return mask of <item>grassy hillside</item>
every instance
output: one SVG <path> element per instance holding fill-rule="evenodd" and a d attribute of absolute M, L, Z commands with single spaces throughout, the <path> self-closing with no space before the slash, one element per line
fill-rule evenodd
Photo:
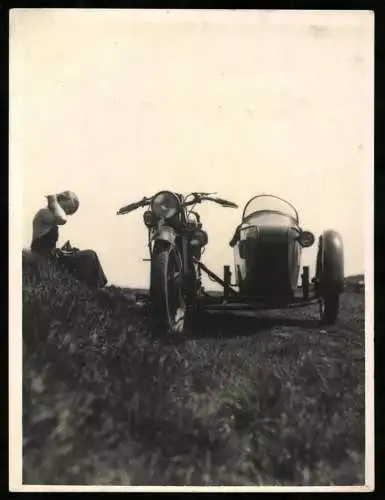
<path fill-rule="evenodd" d="M 319 328 L 317 308 L 258 314 L 258 318 L 213 316 L 199 331 L 191 332 L 177 344 L 155 342 L 148 337 L 146 311 L 135 306 L 127 290 L 112 287 L 94 293 L 55 268 L 40 263 L 29 254 L 24 254 L 23 263 L 23 482 L 30 484 L 181 485 L 347 485 L 364 483 L 364 322 L 363 296 L 356 294 L 344 294 L 339 325 L 324 329 Z"/>
<path fill-rule="evenodd" d="M 355 275 L 349 276 L 345 278 L 345 291 L 353 293 L 364 293 L 365 289 L 365 278 L 363 274 L 359 274 Z"/>
<path fill-rule="evenodd" d="M 345 282 L 353 282 L 364 281 L 364 274 L 357 274 L 355 275 L 348 276 L 345 278 Z"/>

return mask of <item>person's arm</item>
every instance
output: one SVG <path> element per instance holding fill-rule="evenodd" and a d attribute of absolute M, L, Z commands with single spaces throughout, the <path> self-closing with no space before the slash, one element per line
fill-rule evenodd
<path fill-rule="evenodd" d="M 55 222 L 59 225 L 63 225 L 67 222 L 67 218 L 65 213 L 61 206 L 60 205 L 57 200 L 57 195 L 50 195 L 46 196 L 48 203 L 48 207 L 54 216 L 55 218 Z"/>

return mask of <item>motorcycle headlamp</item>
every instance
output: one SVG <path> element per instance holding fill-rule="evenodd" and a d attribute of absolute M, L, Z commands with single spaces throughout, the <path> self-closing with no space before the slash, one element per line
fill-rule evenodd
<path fill-rule="evenodd" d="M 171 192 L 167 191 L 162 191 L 157 194 L 154 197 L 151 204 L 151 209 L 154 215 L 159 218 L 168 219 L 172 217 L 178 213 L 180 209 L 180 204 L 179 200 L 177 196 Z"/>
<path fill-rule="evenodd" d="M 315 240 L 315 238 L 313 234 L 309 231 L 302 231 L 299 236 L 298 239 L 301 246 L 306 248 L 312 246 Z"/>
<path fill-rule="evenodd" d="M 192 246 L 201 246 L 199 247 L 205 246 L 208 242 L 208 235 L 205 231 L 201 230 L 196 230 L 193 234 L 191 238 L 190 243 Z"/>

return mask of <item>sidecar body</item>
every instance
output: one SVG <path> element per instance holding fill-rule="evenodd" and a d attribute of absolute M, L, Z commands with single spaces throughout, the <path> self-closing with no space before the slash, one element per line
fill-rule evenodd
<path fill-rule="evenodd" d="M 237 228 L 230 244 L 234 250 L 234 259 L 236 282 L 239 287 L 240 293 L 252 299 L 269 300 L 290 300 L 296 293 L 301 264 L 302 246 L 300 242 L 301 230 L 297 211 L 289 202 L 270 195 L 260 195 L 252 198 L 244 207 L 241 224 Z M 312 243 L 312 235 L 305 244 Z"/>
<path fill-rule="evenodd" d="M 302 257 L 304 250 L 315 243 L 315 237 L 312 232 L 301 228 L 298 212 L 290 202 L 273 195 L 263 194 L 253 197 L 247 202 L 244 208 L 241 221 L 229 243 L 233 250 L 235 283 L 231 283 L 230 266 L 224 266 L 224 280 L 219 280 L 224 287 L 226 299 L 217 307 L 229 309 L 232 307 L 254 309 L 279 309 L 305 305 L 318 301 L 320 305 L 321 319 L 332 324 L 338 318 L 339 298 L 344 288 L 344 264 L 342 239 L 338 232 L 331 230 L 326 230 L 319 236 L 314 278 L 310 279 L 308 266 L 302 266 Z"/>

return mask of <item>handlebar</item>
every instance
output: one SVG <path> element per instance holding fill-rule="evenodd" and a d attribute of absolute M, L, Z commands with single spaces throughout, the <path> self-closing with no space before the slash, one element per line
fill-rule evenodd
<path fill-rule="evenodd" d="M 186 206 L 195 204 L 200 203 L 203 201 L 211 201 L 219 204 L 223 206 L 223 207 L 232 208 L 238 208 L 238 205 L 228 200 L 223 199 L 218 197 L 212 197 L 208 195 L 214 193 L 191 193 L 194 195 L 194 199 L 190 202 L 185 203 Z"/>
<path fill-rule="evenodd" d="M 194 196 L 195 197 L 209 196 L 212 195 L 217 194 L 217 192 L 209 192 L 211 193 L 205 192 L 194 192 L 190 194 Z"/>
<path fill-rule="evenodd" d="M 215 202 L 225 207 L 232 208 L 238 208 L 238 205 L 228 200 L 227 200 L 220 198 L 205 197 L 205 199 Z"/>
<path fill-rule="evenodd" d="M 117 211 L 117 215 L 121 215 L 126 214 L 138 208 L 143 207 L 147 205 L 151 202 L 152 198 L 148 198 L 144 197 L 143 199 L 137 202 L 133 203 L 132 203 L 121 208 Z"/>
<path fill-rule="evenodd" d="M 203 201 L 211 201 L 219 204 L 224 207 L 231 208 L 238 208 L 238 205 L 230 201 L 216 197 L 209 196 L 212 194 L 217 194 L 215 193 L 191 193 L 194 197 L 193 201 L 183 203 L 184 206 L 194 205 Z M 129 204 L 119 209 L 116 214 L 121 215 L 126 214 L 139 208 L 150 204 L 153 198 L 153 197 L 148 198 L 144 197 L 143 199 L 137 202 Z"/>

